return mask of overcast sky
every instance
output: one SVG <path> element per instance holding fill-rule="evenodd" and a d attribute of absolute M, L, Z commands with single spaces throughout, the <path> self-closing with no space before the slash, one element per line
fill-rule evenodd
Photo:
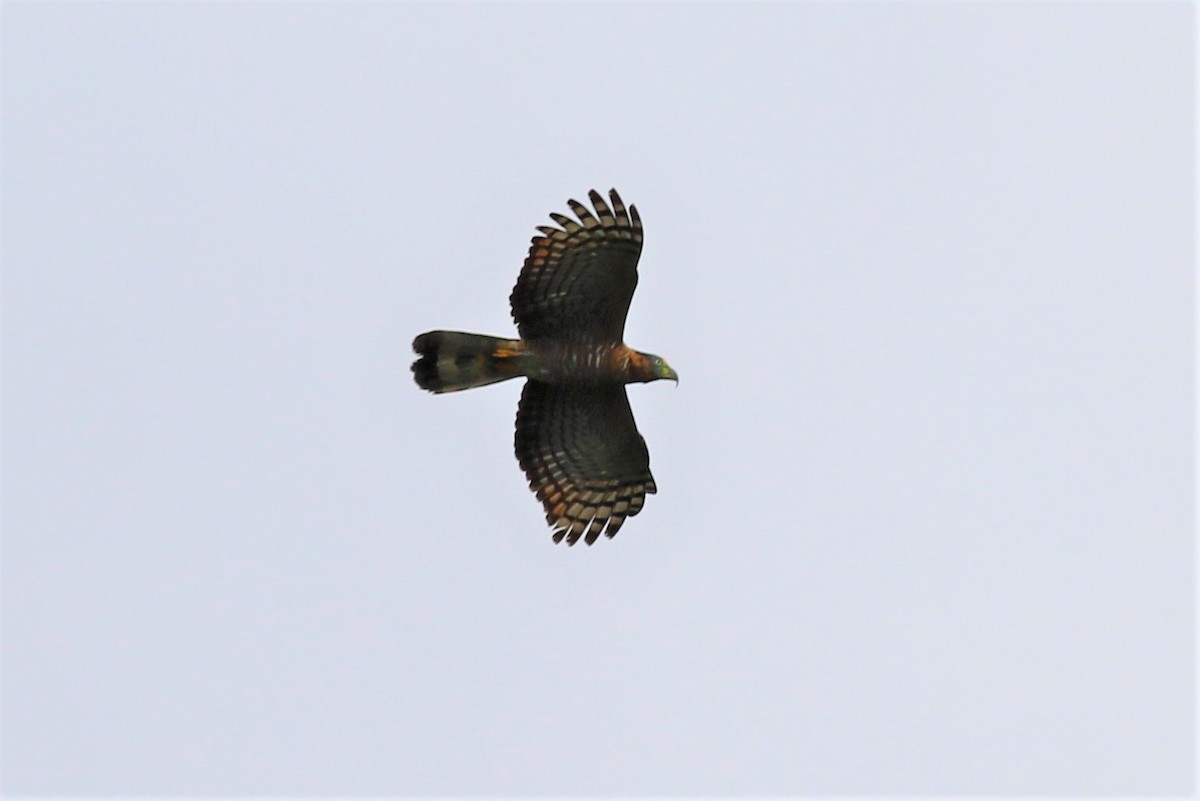
<path fill-rule="evenodd" d="M 8 794 L 720 794 L 1189 793 L 1194 789 L 1193 442 L 1194 6 L 1188 3 L 814 4 L 4 3 L 3 14 L 3 775 Z M 642 212 L 647 237 L 626 340 L 669 359 L 682 381 L 629 388 L 660 491 L 613 541 L 556 547 L 511 452 L 519 381 L 442 397 L 419 392 L 409 372 L 411 338 L 434 327 L 512 335 L 507 299 L 535 227 L 590 189 L 615 187 Z"/>

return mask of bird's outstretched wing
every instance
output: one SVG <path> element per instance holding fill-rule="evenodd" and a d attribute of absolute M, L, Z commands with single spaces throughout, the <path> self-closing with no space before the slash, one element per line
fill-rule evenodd
<path fill-rule="evenodd" d="M 549 339 L 571 343 L 621 342 L 627 313 L 637 282 L 637 265 L 643 241 L 642 224 L 635 207 L 626 208 L 615 189 L 610 191 L 611 208 L 596 190 L 588 192 L 596 213 L 572 199 L 567 202 L 580 221 L 560 214 L 551 214 L 552 219 L 562 227 L 539 226 L 542 235 L 533 238 L 530 250 L 510 298 L 513 316 L 522 338 L 533 341 Z"/>
<path fill-rule="evenodd" d="M 650 470 L 648 449 L 638 431 L 623 385 L 577 387 L 555 384 L 530 379 L 523 390 L 516 420 L 515 451 L 521 466 L 545 509 L 557 543 L 565 536 L 569 545 L 583 537 L 589 546 L 602 534 L 614 537 L 626 518 L 640 512 L 647 494 L 657 492 Z"/>

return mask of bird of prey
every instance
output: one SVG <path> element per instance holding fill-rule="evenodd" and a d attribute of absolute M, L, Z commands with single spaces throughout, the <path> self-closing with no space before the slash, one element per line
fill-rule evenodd
<path fill-rule="evenodd" d="M 417 336 L 412 347 L 419 357 L 411 366 L 418 386 L 433 393 L 454 392 L 519 377 L 527 378 L 516 416 L 515 453 L 532 489 L 543 505 L 556 542 L 593 544 L 602 533 L 613 538 L 627 518 L 641 511 L 646 495 L 657 492 L 645 443 L 638 431 L 623 385 L 669 379 L 679 382 L 677 374 L 662 357 L 630 349 L 623 341 L 626 317 L 637 282 L 637 266 L 643 242 L 643 227 L 635 206 L 626 207 L 614 188 L 606 201 L 595 189 L 588 193 L 595 211 L 572 199 L 567 203 L 579 220 L 557 213 L 549 215 L 559 227 L 539 226 L 509 301 L 521 339 L 508 339 L 453 331 L 432 331 Z"/>

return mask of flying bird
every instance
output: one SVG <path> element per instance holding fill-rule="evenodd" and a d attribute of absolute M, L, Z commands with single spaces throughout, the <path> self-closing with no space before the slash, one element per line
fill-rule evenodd
<path fill-rule="evenodd" d="M 515 453 L 532 489 L 543 505 L 556 542 L 593 544 L 601 534 L 611 538 L 657 488 L 649 467 L 649 451 L 638 431 L 624 385 L 666 379 L 678 381 L 677 373 L 659 356 L 634 350 L 623 343 L 625 322 L 637 281 L 637 267 L 643 241 L 643 227 L 635 206 L 626 207 L 615 189 L 609 192 L 610 205 L 595 189 L 588 193 L 595 212 L 573 199 L 567 202 L 577 219 L 552 212 L 556 226 L 539 226 L 509 301 L 520 339 L 509 339 L 452 331 L 432 331 L 417 336 L 412 347 L 419 357 L 411 366 L 418 386 L 433 393 L 454 392 L 520 377 L 527 378 L 516 415 Z"/>

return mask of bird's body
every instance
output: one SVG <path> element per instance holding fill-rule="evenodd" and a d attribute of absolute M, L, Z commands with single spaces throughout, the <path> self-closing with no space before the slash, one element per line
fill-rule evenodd
<path fill-rule="evenodd" d="M 645 444 L 637 430 L 623 385 L 678 377 L 662 358 L 631 349 L 622 342 L 625 319 L 637 280 L 636 269 L 642 242 L 642 226 L 635 207 L 626 210 L 616 190 L 610 191 L 611 208 L 595 190 L 589 193 L 597 214 L 573 200 L 567 201 L 580 221 L 558 214 L 550 215 L 562 228 L 540 227 L 510 299 L 521 339 L 508 339 L 460 332 L 434 331 L 418 336 L 412 345 L 421 358 L 412 365 L 417 385 L 434 393 L 453 392 L 519 377 L 528 378 L 516 417 L 516 455 L 555 530 L 553 538 L 573 544 L 582 536 L 589 545 L 602 533 L 612 538 L 626 519 L 641 510 L 645 495 L 656 491 Z"/>
<path fill-rule="evenodd" d="M 603 343 L 594 345 L 562 344 L 549 341 L 531 343 L 527 349 L 530 359 L 529 377 L 552 383 L 570 383 L 593 384 L 616 383 L 624 384 L 651 381 L 659 377 L 654 372 L 648 357 L 620 343 L 613 344 Z"/>
<path fill-rule="evenodd" d="M 414 342 L 414 351 L 423 354 L 437 354 L 421 366 L 417 381 L 421 387 L 436 393 L 458 391 L 518 377 L 526 377 L 552 384 L 626 384 L 652 381 L 662 377 L 656 371 L 651 357 L 622 344 L 577 345 L 546 341 L 533 343 L 459 332 L 435 331 L 420 336 Z"/>

